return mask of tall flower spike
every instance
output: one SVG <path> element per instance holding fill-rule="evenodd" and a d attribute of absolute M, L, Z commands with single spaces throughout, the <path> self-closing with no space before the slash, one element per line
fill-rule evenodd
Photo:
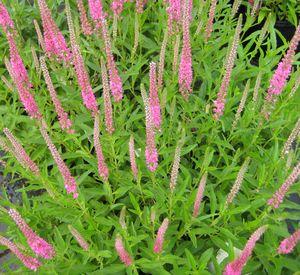
<path fill-rule="evenodd" d="M 35 271 L 41 266 L 41 263 L 37 259 L 27 255 L 23 254 L 14 243 L 10 241 L 6 238 L 0 235 L 0 244 L 7 247 L 13 254 L 15 254 L 18 259 L 28 268 Z"/>
<path fill-rule="evenodd" d="M 107 25 L 106 20 L 102 20 L 102 34 L 105 45 L 106 56 L 109 73 L 110 83 L 110 89 L 115 101 L 118 102 L 122 99 L 123 95 L 122 80 L 119 75 L 114 59 L 111 49 L 111 44 Z"/>
<path fill-rule="evenodd" d="M 180 158 L 181 148 L 181 144 L 178 144 L 176 148 L 174 156 L 174 160 L 171 173 L 170 185 L 170 189 L 172 193 L 174 192 L 177 182 L 178 175 L 180 164 Z"/>
<path fill-rule="evenodd" d="M 247 172 L 248 167 L 250 162 L 250 158 L 248 157 L 247 157 L 239 171 L 237 177 L 233 186 L 232 187 L 230 192 L 227 197 L 226 201 L 226 205 L 229 205 L 233 200 L 240 189 L 242 183 L 246 172 Z"/>
<path fill-rule="evenodd" d="M 126 266 L 130 266 L 133 262 L 132 258 L 131 257 L 127 251 L 125 250 L 124 245 L 122 239 L 120 235 L 117 235 L 116 239 L 115 240 L 115 248 L 118 254 L 120 259 Z"/>
<path fill-rule="evenodd" d="M 238 107 L 238 109 L 235 115 L 235 118 L 232 125 L 232 129 L 235 129 L 241 117 L 241 114 L 245 106 L 246 100 L 249 92 L 250 86 L 250 80 L 248 80 L 244 89 L 240 103 Z"/>
<path fill-rule="evenodd" d="M 151 114 L 153 123 L 156 128 L 159 129 L 161 125 L 161 117 L 160 104 L 158 94 L 157 83 L 156 64 L 157 63 L 151 62 L 150 64 L 149 83 L 150 81 L 149 97 L 149 101 Z"/>
<path fill-rule="evenodd" d="M 103 178 L 106 182 L 108 179 L 109 171 L 107 166 L 105 162 L 102 150 L 102 146 L 100 142 L 100 132 L 99 121 L 99 117 L 97 114 L 94 119 L 94 137 L 93 135 L 94 141 L 94 145 L 97 157 L 98 165 L 98 170 L 99 176 Z"/>
<path fill-rule="evenodd" d="M 273 198 L 269 199 L 268 204 L 277 209 L 282 202 L 286 193 L 287 193 L 289 189 L 297 179 L 299 177 L 300 173 L 300 161 L 286 180 L 282 185 L 275 193 L 272 197 Z"/>
<path fill-rule="evenodd" d="M 205 41 L 207 42 L 211 35 L 213 30 L 213 23 L 215 15 L 216 6 L 217 4 L 217 0 L 211 0 L 211 3 L 209 12 L 209 16 L 206 27 L 205 34 Z"/>
<path fill-rule="evenodd" d="M 64 184 L 67 192 L 68 194 L 73 193 L 73 198 L 75 199 L 78 197 L 77 186 L 75 178 L 71 175 L 71 173 L 69 169 L 66 165 L 57 149 L 53 143 L 50 137 L 47 132 L 46 127 L 46 125 L 44 121 L 42 121 L 42 125 L 40 127 L 40 131 L 51 153 L 53 158 L 56 163 L 61 174 L 64 180 Z"/>
<path fill-rule="evenodd" d="M 293 251 L 297 244 L 300 240 L 300 229 L 298 229 L 290 236 L 282 241 L 279 246 L 277 250 L 279 254 L 287 254 Z"/>
<path fill-rule="evenodd" d="M 39 256 L 46 259 L 52 259 L 55 255 L 55 251 L 53 247 L 43 239 L 36 234 L 29 226 L 21 216 L 15 209 L 10 209 L 9 208 L 8 213 L 22 232 L 26 238 L 29 245 L 34 252 Z"/>
<path fill-rule="evenodd" d="M 102 57 L 101 60 L 101 71 L 102 79 L 103 95 L 104 107 L 105 121 L 106 129 L 111 135 L 114 131 L 113 120 L 112 107 L 109 90 L 109 86 L 107 72 L 106 66 L 104 61 Z"/>
<path fill-rule="evenodd" d="M 73 58 L 73 64 L 77 78 L 78 83 L 81 89 L 81 93 L 84 105 L 87 109 L 91 111 L 93 116 L 96 116 L 98 112 L 98 107 L 96 99 L 91 86 L 88 73 L 85 67 L 83 58 L 81 54 L 79 46 L 76 41 L 76 37 L 69 3 L 66 0 L 66 8 L 67 20 L 70 34 L 70 38 L 72 50 Z"/>
<path fill-rule="evenodd" d="M 82 0 L 78 0 L 77 2 L 77 6 L 80 14 L 80 19 L 82 32 L 87 36 L 92 34 L 93 32 L 92 26 L 91 25 L 88 19 L 87 15 L 86 10 L 85 8 Z"/>
<path fill-rule="evenodd" d="M 61 128 L 69 133 L 73 133 L 74 131 L 70 128 L 72 127 L 72 123 L 70 119 L 69 120 L 68 115 L 64 110 L 58 97 L 52 82 L 44 57 L 41 57 L 40 60 L 41 66 L 46 84 L 56 111 L 59 121 Z"/>
<path fill-rule="evenodd" d="M 24 167 L 28 169 L 31 171 L 35 174 L 38 175 L 40 172 L 38 167 L 35 163 L 35 162 L 31 160 L 31 159 L 24 149 L 22 145 L 18 142 L 14 136 L 10 131 L 8 128 L 4 128 L 3 131 L 7 138 L 8 138 L 12 145 L 13 149 L 14 152 L 17 157 L 17 159 L 21 159 L 22 160 L 21 165 L 22 163 L 26 166 Z"/>
<path fill-rule="evenodd" d="M 262 74 L 263 73 L 259 72 L 258 76 L 257 76 L 254 89 L 253 94 L 253 102 L 256 103 L 257 103 L 259 93 L 260 85 L 261 87 Z"/>
<path fill-rule="evenodd" d="M 105 14 L 103 10 L 102 1 L 100 0 L 88 0 L 90 14 L 93 20 L 96 27 L 97 28 L 101 27 L 102 23 L 102 21 L 105 17 Z"/>
<path fill-rule="evenodd" d="M 0 25 L 3 29 L 5 33 L 6 32 L 11 28 L 12 29 L 14 29 L 14 24 L 5 6 L 0 2 Z"/>
<path fill-rule="evenodd" d="M 291 148 L 293 143 L 300 134 L 300 118 L 299 118 L 295 126 L 287 140 L 285 144 L 284 145 L 283 149 L 281 153 L 282 158 L 283 156 L 288 154 Z"/>
<path fill-rule="evenodd" d="M 196 217 L 198 216 L 199 212 L 200 205 L 202 200 L 205 187 L 207 179 L 207 172 L 205 172 L 202 177 L 199 184 L 195 200 L 194 205 L 193 213 L 193 217 L 197 218 Z"/>
<path fill-rule="evenodd" d="M 138 175 L 138 170 L 135 157 L 134 140 L 133 136 L 132 135 L 130 136 L 129 147 L 130 160 L 131 168 L 132 172 L 135 178 L 136 180 Z"/>
<path fill-rule="evenodd" d="M 231 17 L 233 18 L 236 14 L 237 13 L 242 2 L 242 0 L 235 0 L 233 4 L 233 6 L 231 12 Z"/>
<path fill-rule="evenodd" d="M 173 67 L 172 65 L 173 74 L 177 73 L 178 65 L 179 52 L 180 40 L 180 36 L 181 35 L 177 34 L 174 42 L 173 57 Z"/>
<path fill-rule="evenodd" d="M 136 12 L 139 13 L 143 13 L 144 9 L 144 6 L 147 2 L 147 0 L 136 0 Z"/>
<path fill-rule="evenodd" d="M 120 212 L 119 221 L 119 223 L 123 229 L 126 229 L 126 222 L 125 218 L 126 214 L 126 206 L 123 206 Z"/>
<path fill-rule="evenodd" d="M 63 36 L 52 17 L 51 12 L 46 3 L 45 0 L 38 0 L 38 3 L 40 11 L 42 22 L 44 34 L 44 38 L 45 48 L 47 54 L 52 57 L 53 56 L 57 58 L 58 60 L 66 62 L 70 61 L 71 57 L 71 53 Z"/>
<path fill-rule="evenodd" d="M 165 62 L 165 55 L 168 38 L 169 34 L 168 33 L 168 29 L 166 29 L 164 35 L 163 41 L 161 47 L 159 62 L 158 71 L 158 78 L 157 82 L 158 90 L 161 90 L 163 85 L 163 78 Z"/>
<path fill-rule="evenodd" d="M 286 84 L 288 78 L 292 70 L 292 64 L 295 54 L 298 45 L 300 40 L 300 24 L 299 24 L 293 37 L 290 43 L 289 49 L 284 57 L 278 65 L 278 66 L 270 81 L 270 85 L 266 96 L 266 100 L 269 102 L 274 102 L 276 96 L 277 96 L 282 93 L 283 90 Z"/>
<path fill-rule="evenodd" d="M 37 35 L 39 44 L 44 52 L 46 52 L 46 48 L 43 36 L 40 28 L 38 22 L 34 19 L 33 21 L 34 25 Z"/>
<path fill-rule="evenodd" d="M 222 80 L 222 82 L 218 93 L 217 98 L 214 102 L 214 115 L 215 119 L 218 119 L 223 115 L 225 107 L 227 91 L 229 86 L 230 80 L 236 57 L 237 53 L 237 49 L 239 41 L 240 34 L 242 26 L 242 16 L 240 16 L 238 22 L 233 40 L 229 54 L 226 61 L 225 68 L 225 74 Z"/>
<path fill-rule="evenodd" d="M 152 172 L 156 170 L 158 165 L 158 153 L 155 144 L 155 132 L 150 109 L 149 104 L 149 100 L 146 94 L 146 93 L 145 89 L 143 85 L 141 85 L 141 93 L 142 95 L 145 108 L 146 120 L 146 143 L 145 154 L 147 166 L 148 169 Z"/>
<path fill-rule="evenodd" d="M 153 251 L 154 253 L 158 253 L 157 254 L 162 252 L 164 239 L 166 231 L 169 225 L 169 219 L 167 218 L 165 218 L 162 223 L 158 230 L 154 246 Z"/>
<path fill-rule="evenodd" d="M 192 91 L 192 90 L 191 86 L 193 77 L 192 64 L 192 57 L 190 41 L 190 34 L 189 27 L 190 29 L 189 8 L 189 0 L 186 0 L 185 2 L 182 22 L 183 28 L 183 45 L 180 63 L 179 68 L 179 89 L 184 98 L 187 100 L 189 95 Z"/>
<path fill-rule="evenodd" d="M 114 14 L 114 15 L 119 16 L 123 10 L 124 2 L 127 0 L 113 0 L 111 4 L 111 8 Z"/>
<path fill-rule="evenodd" d="M 253 250 L 256 244 L 256 243 L 260 238 L 267 228 L 266 226 L 263 226 L 259 228 L 253 233 L 248 241 L 245 246 L 240 256 L 235 260 L 226 265 L 223 275 L 241 275 L 242 270 L 243 268 L 246 264 L 248 260 L 251 256 Z"/>
<path fill-rule="evenodd" d="M 180 21 L 182 17 L 181 10 L 181 0 L 169 0 L 168 2 L 169 6 L 167 7 L 168 19 L 168 28 L 171 32 L 173 23 L 181 22 Z"/>
<path fill-rule="evenodd" d="M 68 224 L 68 228 L 70 232 L 77 241 L 80 246 L 86 251 L 88 251 L 89 247 L 89 245 L 84 238 L 73 226 L 69 225 Z"/>

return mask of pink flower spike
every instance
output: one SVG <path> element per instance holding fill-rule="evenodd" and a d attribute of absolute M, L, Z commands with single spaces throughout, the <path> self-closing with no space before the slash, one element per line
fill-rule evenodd
<path fill-rule="evenodd" d="M 127 266 L 128 266 L 132 265 L 133 261 L 131 257 L 127 251 L 125 250 L 124 245 L 122 239 L 120 235 L 117 235 L 116 239 L 115 240 L 115 248 L 118 254 L 121 261 Z"/>
<path fill-rule="evenodd" d="M 73 226 L 69 225 L 68 224 L 68 228 L 70 232 L 77 241 L 80 246 L 86 251 L 88 251 L 89 247 L 89 245 L 84 238 Z"/>
<path fill-rule="evenodd" d="M 237 259 L 229 263 L 225 268 L 223 275 L 240 275 L 242 272 L 243 267 L 245 266 L 248 260 L 251 256 L 253 250 L 256 244 L 256 243 L 260 238 L 267 228 L 266 226 L 261 226 L 263 227 L 258 228 L 251 236 L 240 255 Z"/>
<path fill-rule="evenodd" d="M 96 28 L 98 28 L 101 26 L 102 22 L 102 21 L 105 17 L 105 13 L 103 11 L 102 1 L 100 0 L 88 0 L 90 14 L 95 24 Z"/>
<path fill-rule="evenodd" d="M 88 19 L 86 11 L 82 0 L 78 0 L 77 2 L 77 6 L 80 14 L 80 18 L 81 26 L 83 33 L 87 36 L 92 34 L 93 32 L 92 27 Z"/>
<path fill-rule="evenodd" d="M 28 225 L 18 212 L 14 209 L 9 209 L 8 213 L 10 216 L 15 222 L 26 238 L 28 243 L 31 248 L 36 254 L 37 255 L 42 257 L 46 259 L 52 259 L 55 255 L 55 251 L 53 247 L 43 239 L 36 234 Z"/>
<path fill-rule="evenodd" d="M 159 100 L 157 86 L 156 67 L 156 63 L 152 62 L 150 64 L 150 82 L 149 97 L 149 101 L 152 119 L 154 126 L 158 129 L 160 128 L 161 124 L 160 101 L 159 103 Z"/>
<path fill-rule="evenodd" d="M 119 75 L 114 59 L 111 49 L 111 44 L 107 25 L 106 20 L 102 19 L 102 34 L 105 45 L 106 56 L 109 74 L 110 82 L 110 87 L 112 95 L 113 96 L 115 101 L 118 102 L 122 100 L 123 94 L 122 80 Z"/>
<path fill-rule="evenodd" d="M 300 240 L 300 229 L 298 229 L 291 235 L 287 238 L 282 241 L 279 246 L 277 250 L 279 254 L 287 254 L 293 251 L 297 244 Z"/>
<path fill-rule="evenodd" d="M 0 26 L 3 28 L 4 32 L 7 32 L 9 28 L 14 29 L 14 24 L 5 6 L 1 3 L 0 4 Z"/>
<path fill-rule="evenodd" d="M 135 179 L 137 179 L 138 174 L 138 170 L 135 157 L 134 140 L 133 136 L 130 137 L 129 145 L 129 149 L 130 159 L 131 169 Z"/>
<path fill-rule="evenodd" d="M 289 189 L 297 179 L 299 177 L 300 173 L 300 161 L 286 180 L 282 185 L 275 193 L 272 197 L 272 198 L 268 200 L 268 205 L 272 206 L 274 208 L 278 208 L 282 202 L 285 196 Z"/>
<path fill-rule="evenodd" d="M 198 189 L 195 200 L 194 204 L 193 217 L 197 217 L 199 213 L 199 211 L 200 205 L 202 200 L 205 187 L 207 178 L 207 171 L 202 177 L 199 184 Z"/>
<path fill-rule="evenodd" d="M 26 255 L 22 253 L 14 243 L 10 241 L 6 238 L 0 235 L 0 244 L 6 246 L 11 252 L 15 254 L 18 259 L 28 268 L 34 271 L 38 271 L 37 270 L 41 265 L 41 264 L 38 260 L 38 259 Z"/>
<path fill-rule="evenodd" d="M 94 145 L 97 157 L 98 165 L 98 170 L 99 176 L 103 178 L 106 182 L 108 180 L 109 172 L 108 168 L 105 162 L 102 150 L 102 146 L 100 142 L 100 136 L 99 117 L 97 114 L 94 119 Z"/>
<path fill-rule="evenodd" d="M 154 246 L 153 251 L 154 253 L 158 253 L 157 254 L 162 252 L 163 245 L 164 239 L 165 234 L 169 224 L 169 222 L 168 218 L 165 218 L 162 223 L 159 229 L 158 230 L 157 235 Z"/>
<path fill-rule="evenodd" d="M 25 166 L 34 173 L 34 174 L 39 175 L 40 172 L 38 167 L 35 162 L 31 160 L 31 159 L 24 149 L 22 145 L 21 145 L 10 131 L 8 128 L 4 128 L 3 131 L 6 136 L 10 141 L 13 147 L 13 149 L 17 157 L 17 159 L 21 159 Z"/>
<path fill-rule="evenodd" d="M 47 127 L 45 122 L 43 121 L 42 120 L 42 124 L 40 127 L 40 131 L 51 153 L 53 158 L 55 161 L 62 176 L 64 180 L 64 182 L 65 188 L 68 194 L 73 193 L 73 198 L 75 199 L 78 197 L 77 186 L 75 178 L 71 175 L 71 173 L 69 169 L 64 162 L 61 156 L 51 139 L 47 132 L 46 127 Z"/>
<path fill-rule="evenodd" d="M 175 22 L 179 22 L 181 19 L 181 0 L 169 0 L 169 5 L 167 9 L 167 11 L 169 19 L 169 23 Z"/>
<path fill-rule="evenodd" d="M 123 10 L 123 7 L 126 0 L 113 0 L 111 4 L 111 8 L 113 12 L 116 16 L 119 16 Z"/>
<path fill-rule="evenodd" d="M 38 0 L 38 3 L 40 11 L 42 22 L 44 34 L 44 38 L 45 48 L 46 51 L 49 56 L 54 56 L 59 60 L 66 62 L 70 61 L 71 57 L 71 53 L 63 36 L 52 17 L 51 12 L 46 3 L 45 0 Z"/>
<path fill-rule="evenodd" d="M 190 34 L 189 27 L 190 29 L 189 9 L 189 4 L 186 0 L 184 7 L 184 10 L 182 22 L 183 28 L 183 45 L 181 57 L 179 67 L 179 88 L 181 93 L 186 100 L 187 100 L 189 95 L 192 91 L 192 87 L 191 86 L 193 77 L 192 64 L 192 57 L 190 41 Z"/>
<path fill-rule="evenodd" d="M 147 0 L 136 0 L 136 12 L 139 13 L 143 13 L 144 9 L 144 6 L 147 2 Z"/>

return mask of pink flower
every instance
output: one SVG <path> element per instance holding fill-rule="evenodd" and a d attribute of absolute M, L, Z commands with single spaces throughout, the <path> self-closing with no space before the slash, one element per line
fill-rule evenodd
<path fill-rule="evenodd" d="M 57 59 L 65 61 L 65 62 L 70 61 L 71 57 L 71 53 L 63 36 L 56 24 L 51 15 L 51 13 L 45 1 L 46 0 L 38 0 L 38 3 L 41 15 L 44 34 L 45 51 L 50 55 L 48 56 L 56 56 Z"/>
<path fill-rule="evenodd" d="M 136 0 L 136 9 L 137 13 L 142 13 L 144 9 L 144 6 L 147 2 L 147 0 Z"/>
<path fill-rule="evenodd" d="M 253 250 L 255 246 L 257 241 L 260 239 L 261 235 L 265 232 L 267 226 L 263 226 L 259 228 L 253 233 L 248 241 L 245 246 L 240 256 L 235 260 L 226 265 L 223 275 L 240 275 L 244 266 L 245 266 L 248 260 L 251 256 Z"/>
<path fill-rule="evenodd" d="M 181 0 L 169 0 L 169 5 L 167 9 L 167 12 L 169 16 L 169 20 L 179 22 L 181 18 Z"/>
<path fill-rule="evenodd" d="M 123 10 L 123 7 L 126 0 L 113 0 L 111 4 L 111 8 L 114 14 L 116 15 L 120 15 Z"/>
<path fill-rule="evenodd" d="M 82 30 L 85 35 L 91 35 L 93 32 L 92 27 L 87 17 L 86 11 L 82 0 L 78 0 L 77 3 L 78 9 L 80 14 L 80 18 L 81 26 Z"/>
<path fill-rule="evenodd" d="M 279 254 L 287 254 L 293 251 L 293 250 L 296 246 L 300 239 L 300 229 L 299 229 L 296 231 L 290 236 L 282 241 L 279 246 L 277 250 Z"/>
<path fill-rule="evenodd" d="M 129 145 L 129 149 L 130 159 L 131 169 L 133 174 L 135 178 L 136 180 L 138 175 L 138 170 L 135 157 L 134 143 L 134 139 L 132 135 L 130 138 Z"/>
<path fill-rule="evenodd" d="M 213 23 L 215 15 L 216 6 L 217 4 L 217 0 L 212 0 L 210 5 L 209 16 L 205 32 L 205 40 L 207 41 L 210 37 L 213 30 Z"/>
<path fill-rule="evenodd" d="M 153 250 L 154 253 L 158 253 L 157 254 L 162 252 L 163 245 L 164 239 L 165 234 L 169 224 L 169 222 L 168 218 L 165 218 L 162 223 L 157 233 L 157 234 Z"/>
<path fill-rule="evenodd" d="M 25 168 L 27 168 L 37 175 L 40 173 L 38 166 L 34 163 L 24 149 L 22 145 L 18 142 L 14 136 L 10 131 L 8 128 L 4 128 L 3 131 L 6 136 L 10 141 L 12 145 L 14 153 L 15 153 L 17 159 L 21 160 L 21 164 L 24 164 Z"/>
<path fill-rule="evenodd" d="M 107 26 L 106 20 L 102 20 L 102 34 L 105 45 L 106 56 L 108 67 L 110 82 L 110 87 L 112 95 L 113 96 L 115 101 L 118 102 L 122 100 L 123 94 L 122 81 L 118 73 L 114 59 L 111 49 L 111 44 Z"/>
<path fill-rule="evenodd" d="M 98 28 L 101 26 L 102 22 L 102 21 L 105 17 L 105 13 L 103 12 L 103 8 L 101 0 L 88 0 L 90 14 L 95 24 L 96 28 Z"/>
<path fill-rule="evenodd" d="M 55 251 L 53 247 L 43 239 L 36 234 L 28 225 L 23 219 L 19 213 L 14 209 L 9 209 L 8 213 L 22 232 L 26 238 L 29 245 L 34 252 L 38 255 L 46 259 L 51 259 L 55 256 Z"/>
<path fill-rule="evenodd" d="M 56 148 L 47 132 L 46 127 L 46 125 L 44 121 L 42 121 L 42 125 L 40 127 L 40 131 L 51 153 L 53 158 L 55 161 L 62 176 L 64 180 L 64 183 L 67 193 L 73 193 L 73 198 L 75 199 L 78 197 L 77 186 L 75 179 L 71 174 L 70 170 L 69 169 L 64 162 L 60 154 Z"/>
<path fill-rule="evenodd" d="M 41 264 L 38 260 L 38 259 L 26 255 L 21 252 L 20 251 L 16 245 L 7 239 L 1 236 L 0 237 L 0 244 L 6 246 L 9 250 L 10 248 L 11 252 L 15 254 L 20 261 L 22 261 L 25 266 L 30 269 L 36 271 L 41 265 Z"/>
<path fill-rule="evenodd" d="M 179 87 L 180 91 L 185 99 L 188 99 L 188 95 L 192 92 L 192 90 L 191 86 L 193 77 L 192 64 L 192 56 L 190 42 L 190 31 L 189 33 L 190 22 L 188 14 L 188 3 L 185 3 L 184 10 L 184 14 L 182 22 L 183 26 L 183 45 L 180 63 L 179 68 Z"/>
<path fill-rule="evenodd" d="M 152 62 L 150 64 L 150 82 L 149 97 L 149 101 L 152 119 L 154 126 L 158 129 L 160 128 L 161 124 L 160 104 L 158 94 L 157 87 L 156 68 L 156 63 Z"/>
<path fill-rule="evenodd" d="M 207 178 L 207 173 L 205 173 L 202 177 L 199 184 L 198 189 L 195 200 L 194 204 L 193 217 L 197 217 L 199 212 L 200 205 L 202 200 L 205 187 Z"/>
<path fill-rule="evenodd" d="M 127 251 L 125 250 L 121 236 L 117 235 L 115 242 L 115 248 L 119 256 L 121 261 L 127 266 L 130 266 L 133 262 L 133 261 L 131 257 Z"/>
<path fill-rule="evenodd" d="M 1 3 L 0 4 L 0 27 L 1 25 L 5 33 L 6 32 L 7 32 L 9 28 L 14 29 L 14 24 L 5 6 Z"/>
<path fill-rule="evenodd" d="M 300 173 L 300 161 L 286 180 L 282 185 L 275 193 L 272 197 L 273 198 L 269 199 L 268 204 L 277 209 L 282 202 L 286 193 L 287 193 L 289 189 L 297 179 L 299 177 Z"/>
<path fill-rule="evenodd" d="M 97 157 L 98 163 L 98 170 L 99 176 L 103 178 L 106 182 L 108 179 L 109 171 L 104 159 L 102 148 L 100 141 L 100 137 L 99 118 L 97 114 L 94 119 L 94 145 Z"/>
<path fill-rule="evenodd" d="M 89 245 L 85 240 L 83 237 L 75 228 L 70 225 L 68 225 L 68 228 L 71 233 L 73 236 L 77 241 L 82 248 L 86 251 L 88 251 L 89 247 Z"/>

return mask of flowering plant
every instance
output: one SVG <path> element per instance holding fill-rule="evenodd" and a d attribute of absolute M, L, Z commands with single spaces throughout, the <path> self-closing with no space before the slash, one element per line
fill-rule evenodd
<path fill-rule="evenodd" d="M 299 270 L 299 214 L 288 209 L 300 209 L 288 196 L 299 189 L 298 178 L 300 174 L 299 151 L 295 145 L 300 133 L 299 111 L 300 101 L 299 93 L 300 75 L 297 49 L 300 39 L 299 22 L 291 41 L 278 48 L 272 24 L 246 37 L 245 33 L 257 21 L 256 12 L 248 10 L 244 18 L 236 15 L 240 1 L 231 6 L 225 1 L 178 1 L 136 1 L 66 0 L 57 7 L 57 1 L 38 0 L 31 4 L 26 1 L 0 1 L 1 51 L 1 72 L 0 145 L 4 153 L 1 163 L 3 174 L 26 180 L 15 192 L 21 194 L 16 203 L 3 184 L 0 196 L 0 221 L 6 228 L 0 235 L 1 248 L 14 254 L 0 268 L 10 273 L 11 263 L 17 263 L 18 272 L 37 271 L 43 274 L 247 274 L 291 274 Z M 258 66 L 252 65 L 252 56 L 260 53 Z M 268 45 L 265 53 L 261 49 L 262 44 Z M 32 191 L 40 191 L 36 197 Z"/>

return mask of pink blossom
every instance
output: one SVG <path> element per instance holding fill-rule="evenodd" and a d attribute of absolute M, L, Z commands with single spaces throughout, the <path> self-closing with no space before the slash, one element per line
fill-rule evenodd
<path fill-rule="evenodd" d="M 36 271 L 41 265 L 41 263 L 37 259 L 27 255 L 23 254 L 14 243 L 10 241 L 6 238 L 2 236 L 0 236 L 0 244 L 5 246 L 9 249 L 10 249 L 12 253 L 14 253 L 25 266 L 30 269 Z"/>
<path fill-rule="evenodd" d="M 97 114 L 94 118 L 94 145 L 97 157 L 98 165 L 98 170 L 99 176 L 103 178 L 106 182 L 108 179 L 109 171 L 107 166 L 105 162 L 102 150 L 102 146 L 100 142 L 100 135 L 99 118 Z"/>
<path fill-rule="evenodd" d="M 206 183 L 207 177 L 207 173 L 205 173 L 202 177 L 199 184 L 195 200 L 194 204 L 193 217 L 197 217 L 199 212 L 199 210 L 203 195 Z"/>
<path fill-rule="evenodd" d="M 68 228 L 69 230 L 73 236 L 77 241 L 82 248 L 86 251 L 88 251 L 89 247 L 89 245 L 84 238 L 75 228 L 70 225 L 68 225 Z"/>
<path fill-rule="evenodd" d="M 9 209 L 8 213 L 22 232 L 26 238 L 29 245 L 34 252 L 38 255 L 46 259 L 51 259 L 55 256 L 55 251 L 53 247 L 43 239 L 36 234 L 28 225 L 18 212 L 14 209 Z"/>
<path fill-rule="evenodd" d="M 78 9 L 80 14 L 80 18 L 81 26 L 82 30 L 85 35 L 91 35 L 93 32 L 92 27 L 88 19 L 86 11 L 82 0 L 78 0 L 77 3 Z"/>
<path fill-rule="evenodd" d="M 210 37 L 213 30 L 213 23 L 215 15 L 216 6 L 217 4 L 217 0 L 212 0 L 210 5 L 209 16 L 205 32 L 205 40 L 207 41 Z"/>
<path fill-rule="evenodd" d="M 131 257 L 127 251 L 125 250 L 121 236 L 118 235 L 115 240 L 115 248 L 119 256 L 121 261 L 127 266 L 130 266 L 133 262 L 133 261 Z"/>
<path fill-rule="evenodd" d="M 14 24 L 5 6 L 1 3 L 0 4 L 0 24 L 5 32 L 7 32 L 9 28 L 14 29 Z"/>
<path fill-rule="evenodd" d="M 123 7 L 126 0 L 113 0 L 111 4 L 111 8 L 115 15 L 120 15 L 123 10 Z"/>
<path fill-rule="evenodd" d="M 188 3 L 185 3 L 184 10 L 184 14 L 182 22 L 183 26 L 183 45 L 180 63 L 179 68 L 179 87 L 180 91 L 185 99 L 188 99 L 188 95 L 192 92 L 192 90 L 191 86 L 193 77 L 192 64 L 192 56 L 190 42 L 190 31 L 189 33 L 190 21 L 188 15 Z"/>
<path fill-rule="evenodd" d="M 154 246 L 153 251 L 155 253 L 161 253 L 162 251 L 164 239 L 165 234 L 169 224 L 169 222 L 168 218 L 165 218 L 162 223 L 159 229 L 158 230 Z"/>
<path fill-rule="evenodd" d="M 62 176 L 64 180 L 64 183 L 67 193 L 73 193 L 73 198 L 75 199 L 78 197 L 77 186 L 75 178 L 71 175 L 71 173 L 69 169 L 64 162 L 60 154 L 56 148 L 47 132 L 45 123 L 43 120 L 41 128 L 40 126 L 40 131 L 51 153 L 53 158 L 55 161 Z"/>
<path fill-rule="evenodd" d="M 150 82 L 149 97 L 149 101 L 152 119 L 154 126 L 158 129 L 160 128 L 161 124 L 160 101 L 159 103 L 159 100 L 157 86 L 156 67 L 156 63 L 152 62 L 150 64 Z"/>
<path fill-rule="evenodd" d="M 257 241 L 260 239 L 261 235 L 265 232 L 267 226 L 263 226 L 259 228 L 253 233 L 248 241 L 245 246 L 240 256 L 235 260 L 226 265 L 223 275 L 240 275 L 244 266 L 245 266 L 248 260 L 251 256 L 253 250 L 255 246 Z"/>
<path fill-rule="evenodd" d="M 144 9 L 144 6 L 147 2 L 147 0 L 136 0 L 136 9 L 137 13 L 142 13 Z"/>
<path fill-rule="evenodd" d="M 275 193 L 272 197 L 273 198 L 269 199 L 268 204 L 277 209 L 282 202 L 286 193 L 287 193 L 289 189 L 297 179 L 299 177 L 300 173 L 300 161 L 286 180 L 282 185 Z"/>
<path fill-rule="evenodd" d="M 112 95 L 113 96 L 115 101 L 118 102 L 122 99 L 123 95 L 122 81 L 117 70 L 113 55 L 111 49 L 111 44 L 107 26 L 106 20 L 102 20 L 102 34 L 105 45 L 106 56 L 108 67 L 110 82 L 110 87 Z"/>
<path fill-rule="evenodd" d="M 95 24 L 96 28 L 99 28 L 101 25 L 102 21 L 105 17 L 105 13 L 103 11 L 102 1 L 100 0 L 88 0 L 90 14 Z"/>
<path fill-rule="evenodd" d="M 130 138 L 129 145 L 129 149 L 130 159 L 131 169 L 133 174 L 135 178 L 136 180 L 138 175 L 138 170 L 135 157 L 134 143 L 134 139 L 132 135 Z"/>
<path fill-rule="evenodd" d="M 279 254 L 287 254 L 293 251 L 297 244 L 300 240 L 300 229 L 298 229 L 291 235 L 287 238 L 282 241 L 279 246 L 277 250 Z"/>
<path fill-rule="evenodd" d="M 169 5 L 167 8 L 168 17 L 168 21 L 169 29 L 171 29 L 173 21 L 174 22 L 180 22 L 181 18 L 181 0 L 169 0 Z"/>
<path fill-rule="evenodd" d="M 45 1 L 46 0 L 38 0 L 38 3 L 41 15 L 42 22 L 44 34 L 45 51 L 50 55 L 48 56 L 55 56 L 58 60 L 62 60 L 66 62 L 71 60 L 71 53 L 63 36 L 52 17 L 51 13 Z"/>
<path fill-rule="evenodd" d="M 39 169 L 35 162 L 31 159 L 24 149 L 22 145 L 21 145 L 10 131 L 8 128 L 4 128 L 3 131 L 6 136 L 10 141 L 12 145 L 14 153 L 16 154 L 18 160 L 19 158 L 25 166 L 27 168 L 37 175 L 40 173 Z"/>

